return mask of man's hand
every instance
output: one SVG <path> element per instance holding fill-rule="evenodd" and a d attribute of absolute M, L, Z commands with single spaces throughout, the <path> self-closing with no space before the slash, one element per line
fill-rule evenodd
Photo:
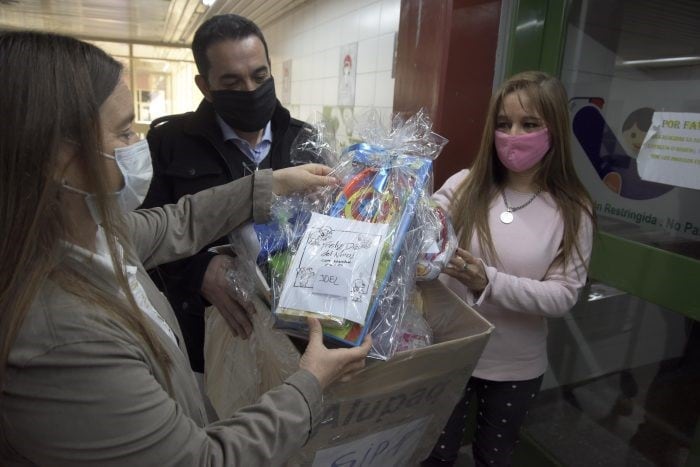
<path fill-rule="evenodd" d="M 231 282 L 227 273 L 235 267 L 233 259 L 225 255 L 216 255 L 209 263 L 202 282 L 201 293 L 204 298 L 217 308 L 229 326 L 234 337 L 239 336 L 245 339 L 249 337 L 253 329 L 251 317 L 255 310 L 254 306 L 249 300 L 249 295 L 252 291 L 243 290 L 240 286 Z"/>
<path fill-rule="evenodd" d="M 348 381 L 353 375 L 363 369 L 365 365 L 365 359 L 371 347 L 371 336 L 367 334 L 361 346 L 347 349 L 327 349 L 323 343 L 322 326 L 316 318 L 309 318 L 309 342 L 307 348 L 300 361 L 300 368 L 308 370 L 316 377 L 323 389 L 336 380 Z"/>

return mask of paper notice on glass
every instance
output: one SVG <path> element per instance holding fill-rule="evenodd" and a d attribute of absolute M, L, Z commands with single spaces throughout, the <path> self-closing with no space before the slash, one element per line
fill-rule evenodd
<path fill-rule="evenodd" d="M 279 307 L 323 314 L 342 318 L 364 325 L 389 225 L 385 224 L 370 223 L 333 217 L 312 213 L 310 221 L 297 249 L 285 279 L 279 301 Z"/>
<path fill-rule="evenodd" d="M 640 150 L 637 161 L 639 176 L 644 180 L 700 190 L 700 113 L 655 112 L 652 119 L 652 123 Z"/>

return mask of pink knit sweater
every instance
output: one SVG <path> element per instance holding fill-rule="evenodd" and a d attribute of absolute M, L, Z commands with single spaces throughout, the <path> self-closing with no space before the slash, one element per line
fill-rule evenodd
<path fill-rule="evenodd" d="M 501 195 L 493 199 L 489 214 L 489 225 L 495 249 L 499 257 L 500 264 L 485 264 L 489 283 L 476 302 L 471 291 L 459 281 L 443 273 L 439 279 L 492 323 L 496 327 L 472 375 L 481 378 L 496 381 L 510 381 L 531 379 L 543 375 L 547 366 L 547 317 L 559 317 L 567 313 L 576 302 L 579 290 L 586 281 L 586 265 L 590 258 L 592 243 L 592 224 L 586 215 L 579 235 L 579 247 L 584 257 L 584 262 L 574 253 L 565 270 L 562 265 L 553 266 L 554 260 L 560 250 L 563 234 L 563 220 L 552 197 L 543 192 L 526 207 L 513 213 L 514 221 L 510 224 L 503 224 L 498 217 L 505 208 Z M 463 169 L 448 180 L 432 197 L 444 209 L 449 210 L 456 190 L 470 172 Z M 532 194 L 506 189 L 509 206 L 519 206 L 531 198 Z M 479 259 L 483 256 L 476 240 L 472 239 L 470 252 Z"/>

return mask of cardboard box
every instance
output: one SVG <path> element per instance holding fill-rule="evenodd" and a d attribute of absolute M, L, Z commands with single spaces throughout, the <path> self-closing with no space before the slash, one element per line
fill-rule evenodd
<path fill-rule="evenodd" d="M 322 420 L 303 449 L 288 462 L 289 466 L 375 467 L 393 465 L 415 465 L 428 456 L 459 399 L 492 330 L 493 326 L 438 281 L 419 283 L 426 309 L 426 318 L 433 330 L 436 344 L 425 348 L 398 353 L 389 361 L 368 361 L 368 367 L 347 383 L 336 383 L 325 392 Z M 212 397 L 213 406 L 226 406 L 225 402 Z M 208 367 L 206 372 L 216 372 L 220 369 Z"/>

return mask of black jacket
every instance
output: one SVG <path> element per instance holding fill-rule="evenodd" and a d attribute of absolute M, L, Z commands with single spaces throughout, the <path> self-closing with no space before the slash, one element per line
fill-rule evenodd
<path fill-rule="evenodd" d="M 235 180 L 251 173 L 255 166 L 234 144 L 224 141 L 212 104 L 204 99 L 196 111 L 164 117 L 153 121 L 147 137 L 150 148 L 154 172 L 153 179 L 142 207 L 147 208 L 173 203 L 183 196 Z M 193 370 L 202 372 L 204 368 L 203 348 L 204 338 L 204 307 L 209 305 L 200 293 L 203 276 L 213 255 L 206 250 L 212 246 L 228 243 L 226 238 L 221 238 L 194 256 L 189 258 L 160 266 L 150 272 L 153 279 L 169 300 L 178 318 L 183 334 Z M 259 165 L 259 169 L 291 167 L 290 150 L 304 123 L 291 117 L 288 112 L 279 102 L 271 120 L 272 142 L 269 154 Z"/>

